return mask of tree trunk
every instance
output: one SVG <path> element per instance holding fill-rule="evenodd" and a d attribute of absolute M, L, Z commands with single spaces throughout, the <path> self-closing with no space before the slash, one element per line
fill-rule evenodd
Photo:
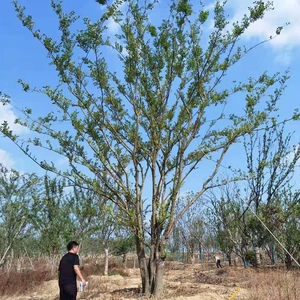
<path fill-rule="evenodd" d="M 127 253 L 126 255 L 126 253 L 122 255 L 122 264 L 125 269 L 126 269 Z"/>
<path fill-rule="evenodd" d="M 202 263 L 202 248 L 200 245 L 199 250 L 199 259 Z"/>
<path fill-rule="evenodd" d="M 259 247 L 255 247 L 255 253 L 256 261 L 256 265 L 258 268 L 261 264 L 260 251 Z"/>
<path fill-rule="evenodd" d="M 292 261 L 291 257 L 287 252 L 285 258 L 285 263 L 287 270 L 290 270 L 292 267 Z"/>
<path fill-rule="evenodd" d="M 165 264 L 164 263 L 164 252 L 160 246 L 157 247 L 153 246 L 150 250 L 150 257 L 148 258 L 146 257 L 144 247 L 145 247 L 142 242 L 138 243 L 137 251 L 138 259 L 140 270 L 142 285 L 142 292 L 146 297 L 153 296 L 156 298 L 162 294 L 163 288 L 163 277 Z"/>
<path fill-rule="evenodd" d="M 194 252 L 190 250 L 190 251 L 187 252 L 187 262 L 193 264 L 194 264 Z"/>
<path fill-rule="evenodd" d="M 162 294 L 163 290 L 163 283 L 164 265 L 165 267 L 164 261 L 160 261 L 156 262 L 156 273 L 154 277 L 153 284 L 153 294 L 155 297 L 159 297 Z"/>
<path fill-rule="evenodd" d="M 147 295 L 145 296 L 150 296 L 151 292 L 150 293 L 149 276 L 148 265 L 144 247 L 145 247 L 142 241 L 138 240 L 136 244 L 137 244 L 137 253 L 138 261 L 140 272 L 142 284 L 142 291 L 141 289 L 142 294 Z"/>
<path fill-rule="evenodd" d="M 232 265 L 231 253 L 227 252 L 226 254 L 229 265 L 229 266 L 233 266 Z"/>
<path fill-rule="evenodd" d="M 107 242 L 104 242 L 104 259 L 105 257 L 104 262 L 104 273 L 103 271 L 104 276 L 108 276 L 108 269 L 109 251 Z"/>
<path fill-rule="evenodd" d="M 247 267 L 247 262 L 244 256 L 242 258 L 244 268 L 246 269 Z"/>
<path fill-rule="evenodd" d="M 276 264 L 275 257 L 275 248 L 274 244 L 272 244 L 271 249 L 271 256 L 272 264 L 275 265 Z"/>

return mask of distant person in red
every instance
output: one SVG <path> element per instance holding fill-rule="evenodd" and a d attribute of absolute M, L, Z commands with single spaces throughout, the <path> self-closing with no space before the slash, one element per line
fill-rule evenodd
<path fill-rule="evenodd" d="M 221 263 L 221 261 L 219 257 L 218 256 L 214 256 L 216 263 L 217 268 L 222 268 Z"/>
<path fill-rule="evenodd" d="M 77 292 L 77 285 L 76 281 L 77 275 L 82 282 L 83 286 L 86 286 L 86 282 L 79 268 L 80 263 L 79 262 L 78 252 L 79 248 L 79 244 L 75 241 L 68 242 L 67 248 L 68 252 L 64 255 L 60 261 L 59 268 L 59 276 L 60 300 L 76 300 Z"/>

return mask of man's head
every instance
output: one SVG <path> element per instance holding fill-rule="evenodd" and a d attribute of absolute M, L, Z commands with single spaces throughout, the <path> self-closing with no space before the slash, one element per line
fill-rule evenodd
<path fill-rule="evenodd" d="M 75 241 L 72 241 L 68 243 L 67 248 L 68 251 L 74 253 L 78 253 L 79 244 Z"/>

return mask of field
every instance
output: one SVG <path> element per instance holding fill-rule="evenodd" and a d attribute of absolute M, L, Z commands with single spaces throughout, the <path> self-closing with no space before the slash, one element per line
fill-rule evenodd
<path fill-rule="evenodd" d="M 300 299 L 300 270 L 287 271 L 283 268 L 260 268 L 256 269 L 250 268 L 245 269 L 241 266 L 229 266 L 225 264 L 222 269 L 217 269 L 213 262 L 190 264 L 185 264 L 177 262 L 167 262 L 164 279 L 164 293 L 160 299 L 171 300 L 224 300 L 240 300 L 244 299 L 251 300 L 293 300 Z M 110 265 L 110 276 L 100 276 L 102 266 L 85 263 L 82 271 L 88 279 L 89 285 L 85 291 L 78 293 L 77 299 L 112 300 L 126 300 L 145 299 L 139 292 L 141 282 L 138 268 L 122 268 L 116 263 Z M 56 275 L 51 275 L 46 265 L 38 270 L 13 272 L 7 273 L 2 270 L 1 279 L 0 299 L 7 300 L 51 300 L 58 299 L 58 288 Z"/>

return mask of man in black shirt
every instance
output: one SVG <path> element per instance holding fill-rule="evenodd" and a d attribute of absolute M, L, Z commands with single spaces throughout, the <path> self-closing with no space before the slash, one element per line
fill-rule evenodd
<path fill-rule="evenodd" d="M 83 286 L 86 286 L 86 282 L 80 271 L 79 266 L 80 265 L 79 260 L 78 254 L 79 244 L 74 241 L 70 241 L 67 246 L 68 253 L 65 254 L 62 258 L 59 265 L 59 280 L 60 296 L 60 300 L 76 300 L 77 292 L 77 288 L 76 279 L 77 275 L 82 282 Z"/>

